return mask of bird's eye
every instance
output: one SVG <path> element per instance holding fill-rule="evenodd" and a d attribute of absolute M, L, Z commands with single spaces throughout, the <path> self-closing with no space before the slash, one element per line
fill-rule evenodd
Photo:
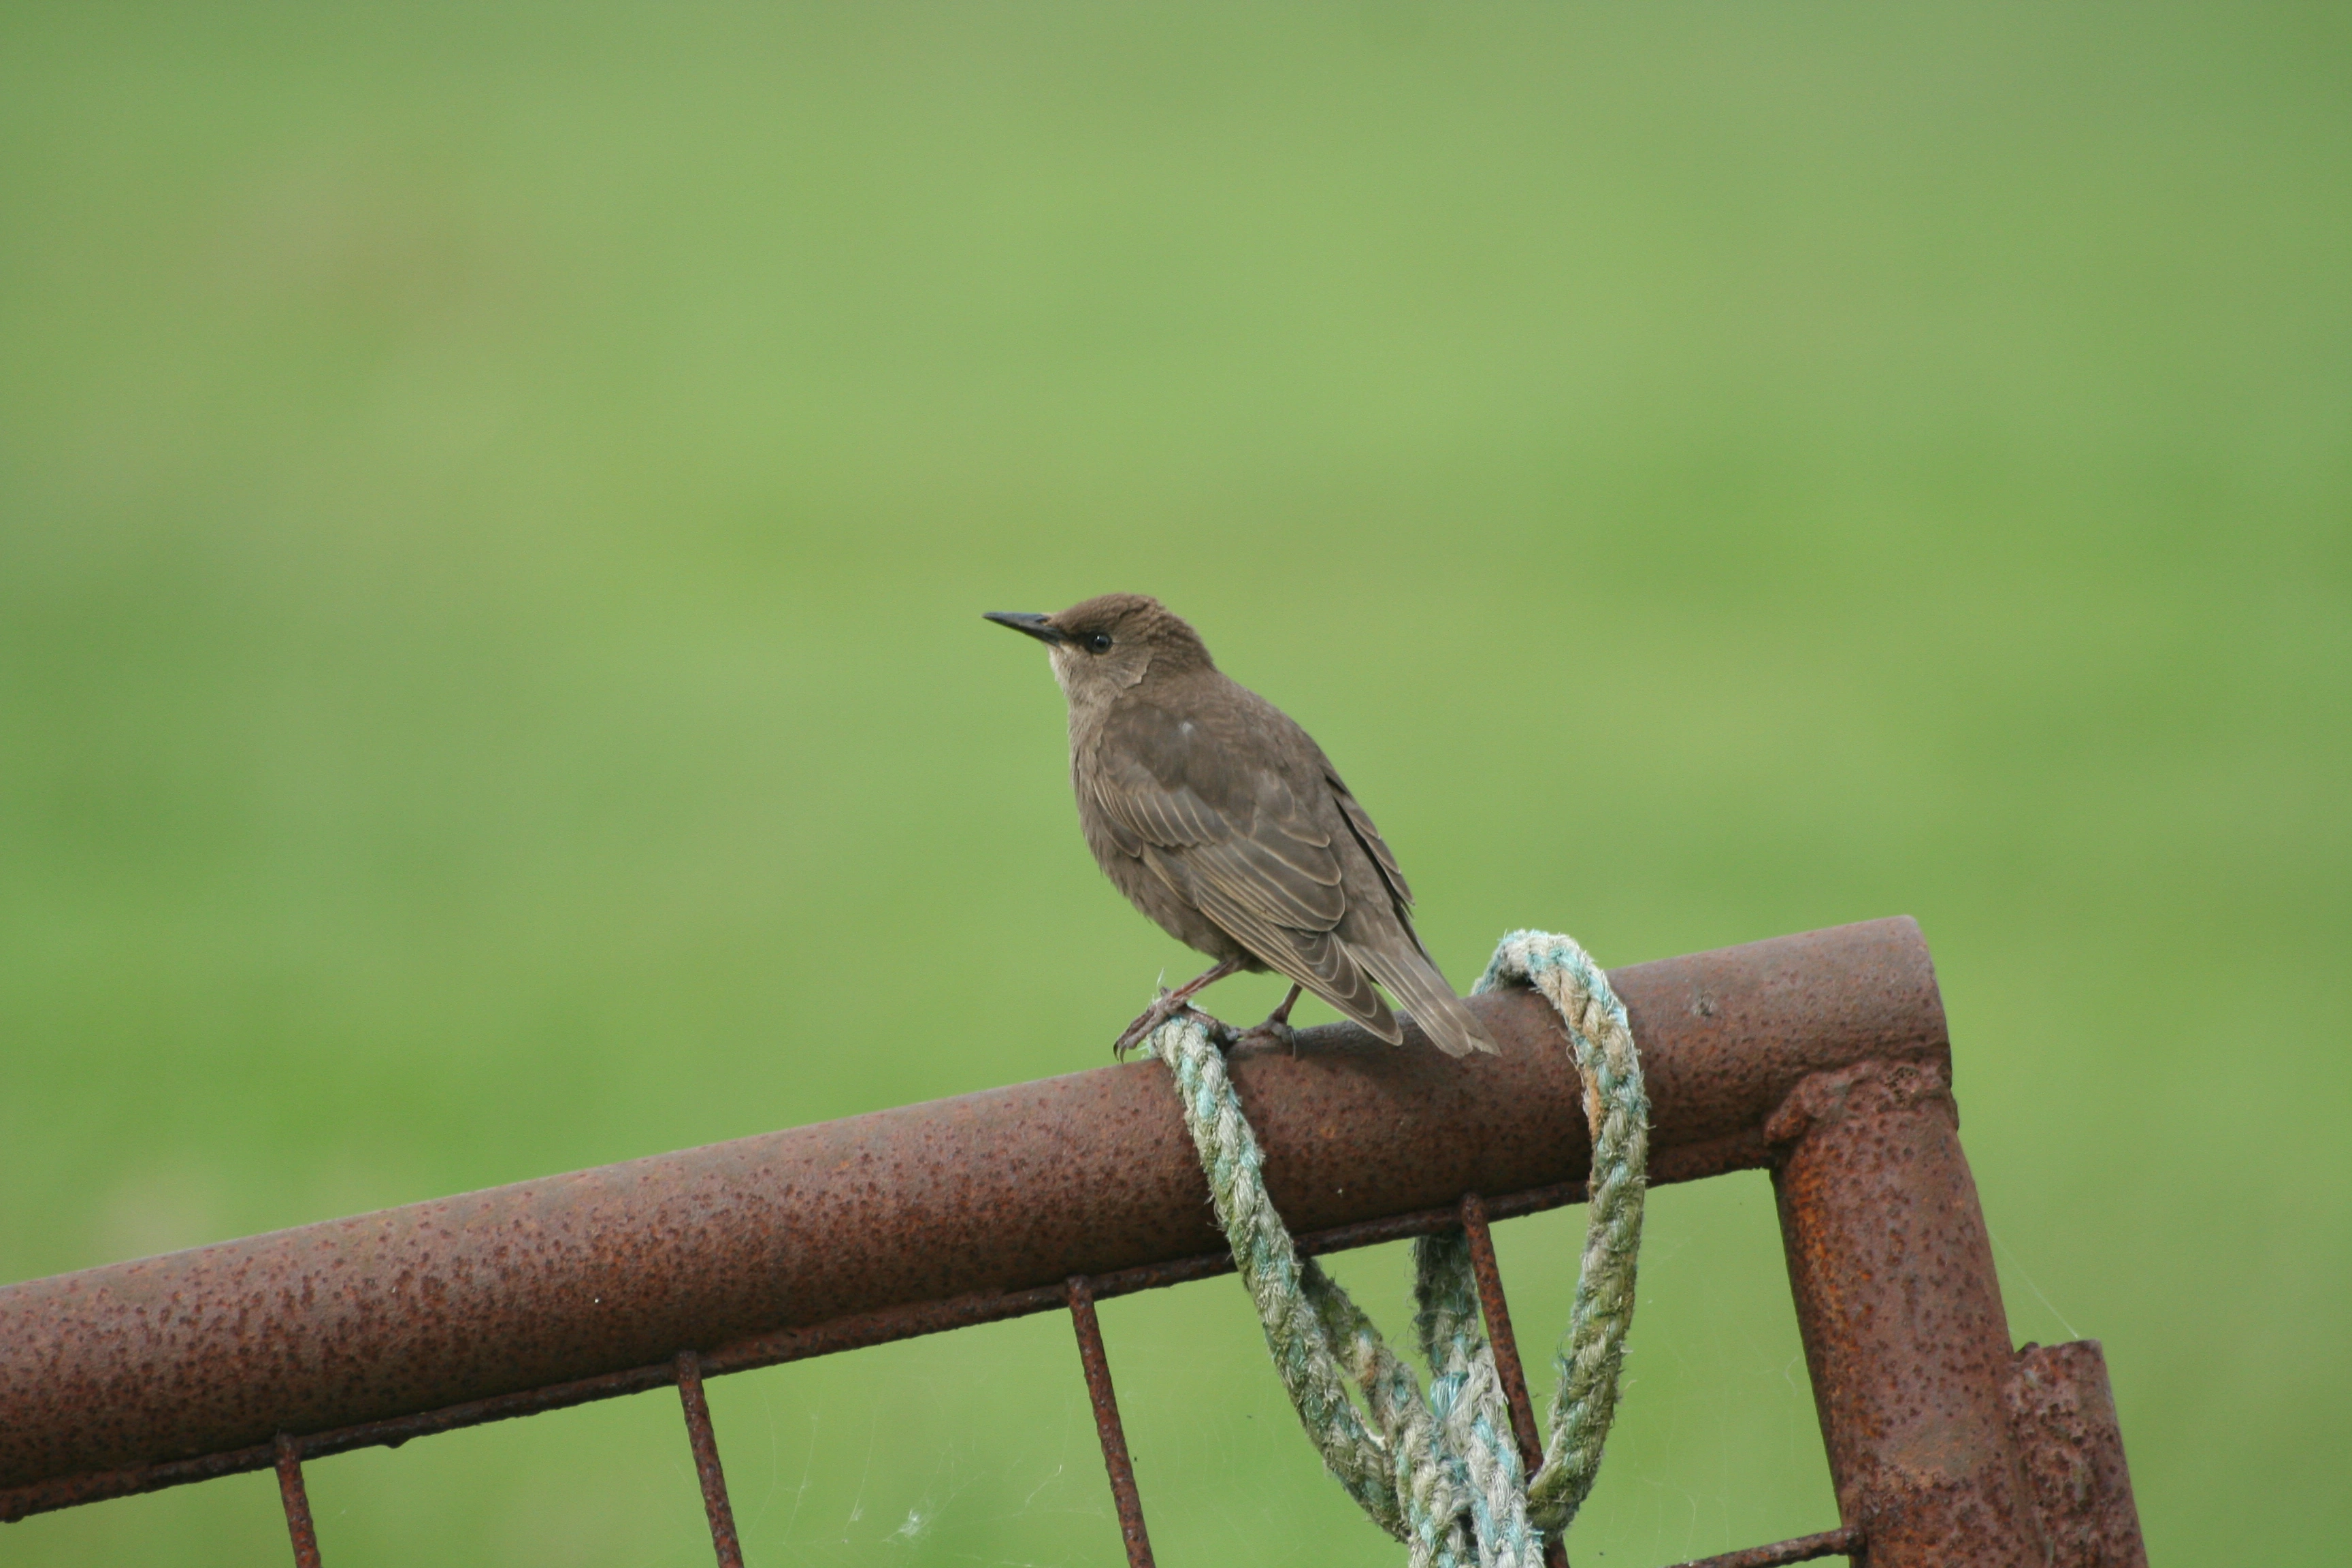
<path fill-rule="evenodd" d="M 1113 638 L 1106 632 L 1097 632 L 1085 638 L 1085 646 L 1091 651 L 1098 654 L 1108 650 L 1113 645 Z"/>

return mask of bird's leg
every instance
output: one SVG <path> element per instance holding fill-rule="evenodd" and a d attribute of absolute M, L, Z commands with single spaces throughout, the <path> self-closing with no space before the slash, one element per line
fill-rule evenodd
<path fill-rule="evenodd" d="M 1290 1012 L 1299 999 L 1304 987 L 1294 983 L 1282 1003 L 1260 1024 L 1242 1033 L 1235 1043 L 1263 1038 L 1274 1044 L 1288 1046 L 1296 1053 L 1296 1036 L 1288 1023 Z"/>
<path fill-rule="evenodd" d="M 1191 998 L 1207 986 L 1241 971 L 1244 962 L 1237 957 L 1225 960 L 1171 992 L 1164 992 L 1159 999 L 1124 1030 L 1114 1044 L 1114 1056 L 1121 1056 L 1140 1043 L 1164 1021 L 1188 1009 Z"/>

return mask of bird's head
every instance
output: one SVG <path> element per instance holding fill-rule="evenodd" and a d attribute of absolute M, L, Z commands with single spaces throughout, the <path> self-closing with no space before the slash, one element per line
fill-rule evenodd
<path fill-rule="evenodd" d="M 1139 595 L 1115 594 L 1091 598 L 1053 615 L 992 612 L 984 617 L 1045 642 L 1056 679 L 1073 704 L 1107 699 L 1142 681 L 1148 673 L 1166 676 L 1190 669 L 1215 668 L 1194 628 L 1155 599 Z"/>

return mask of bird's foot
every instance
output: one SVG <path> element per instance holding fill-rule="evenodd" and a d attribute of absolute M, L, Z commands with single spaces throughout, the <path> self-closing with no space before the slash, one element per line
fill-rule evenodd
<path fill-rule="evenodd" d="M 1113 1055 L 1122 1059 L 1129 1052 L 1141 1047 L 1162 1024 L 1179 1015 L 1189 1013 L 1201 1021 L 1211 1042 L 1222 1051 L 1228 1051 L 1242 1036 L 1233 1026 L 1192 1005 L 1187 997 L 1164 992 L 1160 999 L 1130 1023 L 1113 1044 Z"/>
<path fill-rule="evenodd" d="M 1255 1041 L 1288 1049 L 1294 1057 L 1297 1051 L 1297 1033 L 1288 1024 L 1288 1016 L 1301 995 L 1302 986 L 1294 984 L 1280 1005 L 1260 1024 L 1234 1037 L 1233 1044 Z"/>
<path fill-rule="evenodd" d="M 1297 1031 L 1283 1019 L 1270 1017 L 1262 1023 L 1237 1033 L 1233 1037 L 1233 1047 L 1247 1044 L 1259 1044 L 1276 1048 L 1286 1048 L 1295 1056 L 1297 1052 Z"/>
<path fill-rule="evenodd" d="M 1190 1005 L 1191 998 L 1203 988 L 1240 970 L 1244 961 L 1230 956 L 1173 991 L 1162 989 L 1154 1004 L 1127 1027 L 1114 1043 L 1114 1056 L 1123 1058 L 1126 1052 L 1139 1045 L 1163 1023 L 1179 1013 L 1190 1011 L 1203 1021 L 1212 1039 L 1223 1048 L 1228 1048 L 1234 1035 L 1231 1027 Z"/>

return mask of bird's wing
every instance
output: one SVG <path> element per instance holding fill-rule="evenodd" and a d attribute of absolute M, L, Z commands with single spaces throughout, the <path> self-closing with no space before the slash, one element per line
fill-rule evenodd
<path fill-rule="evenodd" d="M 1281 923 L 1256 902 L 1234 894 L 1232 878 L 1202 874 L 1205 863 L 1200 850 L 1163 850 L 1148 847 L 1144 858 L 1156 874 L 1270 967 L 1309 990 L 1391 1044 L 1402 1043 L 1402 1031 L 1350 945 L 1328 930 L 1302 930 Z"/>
<path fill-rule="evenodd" d="M 1349 945 L 1359 964 L 1394 996 L 1444 1051 L 1457 1058 L 1475 1050 L 1492 1054 L 1498 1049 L 1490 1034 L 1451 988 L 1421 941 L 1411 919 L 1412 894 L 1392 854 L 1366 813 L 1334 771 L 1323 774 L 1351 833 L 1379 868 L 1393 902 L 1394 926 L 1390 931 L 1366 931 L 1364 921 L 1351 923 Z"/>
<path fill-rule="evenodd" d="M 1249 735 L 1211 735 L 1200 723 L 1143 701 L 1124 703 L 1108 721 L 1090 784 L 1116 840 L 1259 959 L 1386 1039 L 1401 1040 L 1401 1027 L 1347 944 L 1331 934 L 1349 910 L 1341 865 L 1330 832 L 1272 767 L 1250 763 Z"/>
<path fill-rule="evenodd" d="M 1393 854 L 1362 806 L 1335 773 L 1326 772 L 1325 777 L 1351 832 L 1378 866 L 1402 918 L 1409 912 L 1414 899 Z"/>

